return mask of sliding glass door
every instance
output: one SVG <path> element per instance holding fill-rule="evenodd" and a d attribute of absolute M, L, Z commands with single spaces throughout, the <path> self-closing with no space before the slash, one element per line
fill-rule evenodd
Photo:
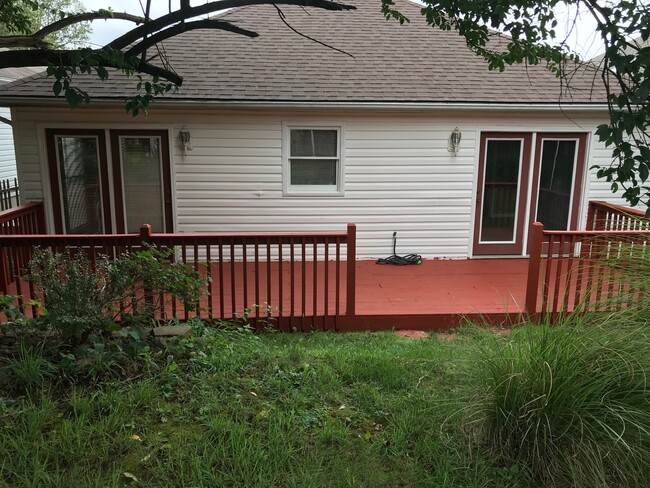
<path fill-rule="evenodd" d="M 135 233 L 143 223 L 151 224 L 154 232 L 169 232 L 173 230 L 170 168 L 168 135 L 167 131 L 81 130 L 65 130 L 47 129 L 46 135 L 55 227 L 56 232 L 70 234 Z M 108 164 L 107 135 L 111 142 L 112 168 Z"/>
<path fill-rule="evenodd" d="M 585 167 L 586 134 L 574 133 L 537 133 L 534 138 L 532 133 L 482 133 L 481 141 L 474 236 L 474 255 L 522 255 L 525 233 L 532 222 L 539 221 L 549 230 L 577 230 Z"/>

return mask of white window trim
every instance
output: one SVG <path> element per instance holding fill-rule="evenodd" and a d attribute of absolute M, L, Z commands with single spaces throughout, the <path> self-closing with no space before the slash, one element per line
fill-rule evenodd
<path fill-rule="evenodd" d="M 282 122 L 282 164 L 283 196 L 298 197 L 331 197 L 344 196 L 344 177 L 345 171 L 344 152 L 344 124 L 299 122 Z M 316 130 L 337 130 L 337 146 L 338 158 L 326 157 L 320 157 L 298 158 L 296 159 L 312 159 L 316 160 L 321 159 L 327 160 L 338 159 L 337 172 L 337 182 L 336 187 L 328 185 L 290 185 L 290 131 L 293 129 Z"/>

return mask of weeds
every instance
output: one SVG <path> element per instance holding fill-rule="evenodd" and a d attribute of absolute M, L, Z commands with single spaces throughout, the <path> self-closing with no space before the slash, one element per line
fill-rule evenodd
<path fill-rule="evenodd" d="M 471 371 L 479 392 L 464 411 L 464 426 L 474 435 L 477 442 L 486 446 L 506 463 L 524 467 L 542 486 L 647 486 L 647 474 L 650 467 L 650 387 L 647 380 L 650 369 L 650 344 L 647 324 L 624 325 L 614 317 L 592 324 L 590 316 L 574 317 L 557 326 L 543 325 L 518 329 L 508 341 L 490 340 L 485 342 Z"/>

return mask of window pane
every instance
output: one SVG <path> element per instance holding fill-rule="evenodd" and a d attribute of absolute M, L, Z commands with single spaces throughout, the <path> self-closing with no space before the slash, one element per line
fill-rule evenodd
<path fill-rule="evenodd" d="M 99 173 L 98 141 L 96 137 L 82 137 L 78 136 L 64 137 L 57 137 L 57 148 L 61 179 L 63 206 L 66 233 L 73 234 L 77 233 L 90 234 L 103 233 L 101 195 Z"/>
<path fill-rule="evenodd" d="M 482 222 L 480 240 L 484 242 L 496 242 L 501 241 L 510 242 L 514 240 L 515 224 L 515 218 L 517 206 L 517 194 L 519 179 L 521 148 L 521 140 L 488 140 L 485 164 L 485 178 L 483 192 L 483 199 Z"/>
<path fill-rule="evenodd" d="M 537 212 L 537 220 L 542 223 L 547 230 L 567 230 L 568 226 L 575 159 L 577 144 L 574 140 L 544 140 L 542 148 L 539 192 Z"/>
<path fill-rule="evenodd" d="M 334 157 L 338 156 L 337 152 L 337 131 L 333 130 L 313 130 L 314 137 L 315 151 L 315 156 L 327 156 Z"/>
<path fill-rule="evenodd" d="M 336 130 L 291 129 L 290 133 L 291 143 L 290 145 L 291 157 L 308 157 L 313 156 L 328 157 L 338 157 L 338 147 L 337 138 L 338 134 Z"/>
<path fill-rule="evenodd" d="M 309 160 L 293 159 L 290 161 L 291 167 L 291 185 L 322 185 L 337 186 L 337 160 Z"/>
<path fill-rule="evenodd" d="M 124 198 L 127 226 L 127 233 L 137 233 L 141 224 L 151 224 L 153 232 L 164 232 L 162 183 L 161 172 L 161 165 L 160 140 L 156 137 L 121 137 L 120 141 L 123 170 L 124 192 Z"/>

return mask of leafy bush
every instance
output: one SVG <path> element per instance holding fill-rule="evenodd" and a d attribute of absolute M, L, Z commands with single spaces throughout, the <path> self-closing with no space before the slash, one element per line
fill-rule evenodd
<path fill-rule="evenodd" d="M 582 486 L 589 487 L 622 486 L 647 486 L 647 475 L 650 469 L 650 348 L 648 322 L 634 320 L 622 321 L 612 316 L 598 324 L 588 323 L 590 316 L 569 319 L 565 323 L 555 327 L 545 325 L 530 327 L 514 332 L 509 340 L 485 340 L 471 371 L 480 393 L 470 399 L 463 411 L 465 425 L 481 445 L 486 446 L 508 465 L 517 465 L 527 468 L 540 486 Z"/>
<path fill-rule="evenodd" d="M 174 295 L 187 304 L 198 303 L 201 293 L 205 288 L 205 282 L 194 269 L 183 263 L 169 262 L 173 251 L 161 252 L 153 247 L 142 251 L 124 254 L 113 261 L 101 255 L 93 266 L 84 253 L 55 253 L 49 250 L 36 249 L 30 264 L 30 278 L 42 292 L 46 314 L 44 318 L 46 325 L 60 332 L 64 339 L 81 344 L 92 334 L 99 334 L 114 327 L 115 320 L 120 316 L 124 319 L 129 318 L 132 323 L 142 323 L 161 313 L 166 305 L 165 298 Z"/>

